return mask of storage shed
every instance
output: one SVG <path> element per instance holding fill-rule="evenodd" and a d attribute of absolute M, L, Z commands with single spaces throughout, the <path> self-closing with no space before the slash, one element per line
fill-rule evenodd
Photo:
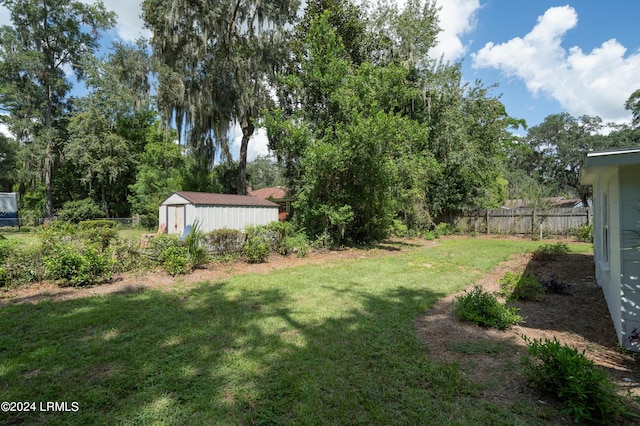
<path fill-rule="evenodd" d="M 0 227 L 7 226 L 19 226 L 18 212 L 17 193 L 0 193 Z"/>
<path fill-rule="evenodd" d="M 640 248 L 640 153 L 640 147 L 593 152 L 587 154 L 581 174 L 581 183 L 593 186 L 594 230 L 594 255 L 597 283 L 602 288 L 621 346 L 640 353 Z"/>
<path fill-rule="evenodd" d="M 165 223 L 168 233 L 181 235 L 186 225 L 193 225 L 196 221 L 203 232 L 226 228 L 242 230 L 251 225 L 264 225 L 274 221 L 278 221 L 278 205 L 269 201 L 250 196 L 192 192 L 175 192 L 162 202 L 159 208 L 159 224 Z"/>

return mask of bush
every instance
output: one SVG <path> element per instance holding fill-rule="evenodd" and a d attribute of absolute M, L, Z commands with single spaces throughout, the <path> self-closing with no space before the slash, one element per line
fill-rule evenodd
<path fill-rule="evenodd" d="M 111 278 L 111 261 L 109 253 L 101 252 L 95 244 L 88 243 L 83 248 L 72 244 L 62 244 L 57 246 L 54 250 L 54 254 L 44 258 L 44 262 L 48 277 L 56 281 L 61 285 L 83 286 L 95 284 L 98 280 Z"/>
<path fill-rule="evenodd" d="M 284 245 L 286 253 L 295 253 L 297 257 L 301 258 L 305 258 L 308 254 L 310 249 L 310 245 L 308 239 L 305 234 L 300 233 L 293 236 L 285 238 Z"/>
<path fill-rule="evenodd" d="M 585 242 L 593 243 L 593 225 L 582 225 L 584 226 L 579 227 L 577 231 L 576 238 L 577 236 L 578 241 Z"/>
<path fill-rule="evenodd" d="M 16 249 L 17 243 L 16 241 L 7 239 L 3 237 L 0 241 L 0 263 L 4 263 L 11 253 Z"/>
<path fill-rule="evenodd" d="M 261 263 L 267 260 L 270 250 L 270 241 L 266 235 L 260 233 L 256 234 L 249 234 L 243 245 L 243 256 L 248 263 Z"/>
<path fill-rule="evenodd" d="M 185 247 L 170 246 L 163 250 L 160 257 L 160 262 L 164 270 L 168 273 L 173 276 L 181 274 L 186 274 L 189 270 L 189 262 L 187 250 Z"/>
<path fill-rule="evenodd" d="M 501 289 L 508 301 L 517 300 L 523 300 L 540 301 L 546 289 L 530 271 L 526 271 L 522 274 L 514 272 L 506 272 L 504 276 L 500 281 Z"/>
<path fill-rule="evenodd" d="M 117 223 L 111 220 L 102 219 L 100 220 L 86 220 L 78 223 L 78 229 L 83 230 L 101 228 L 109 228 L 111 229 L 119 227 Z"/>
<path fill-rule="evenodd" d="M 91 243 L 97 244 L 101 249 L 103 251 L 107 249 L 113 240 L 117 238 L 118 233 L 116 229 L 106 227 L 90 227 L 86 228 L 78 234 L 78 237 L 85 239 Z"/>
<path fill-rule="evenodd" d="M 41 247 L 37 245 L 19 246 L 6 258 L 4 263 L 5 275 L 5 285 L 9 286 L 33 282 L 42 280 L 46 274 L 43 258 L 43 253 Z"/>
<path fill-rule="evenodd" d="M 390 230 L 390 234 L 393 236 L 398 237 L 406 237 L 409 231 L 409 230 L 406 224 L 404 224 L 401 220 L 395 219 L 391 222 Z"/>
<path fill-rule="evenodd" d="M 556 243 L 554 244 L 544 244 L 540 246 L 534 251 L 533 256 L 533 260 L 555 260 L 561 256 L 570 253 L 570 249 L 566 243 Z"/>
<path fill-rule="evenodd" d="M 425 231 L 422 236 L 423 236 L 424 239 L 430 241 L 435 240 L 436 237 L 434 232 L 432 231 Z"/>
<path fill-rule="evenodd" d="M 476 285 L 473 289 L 454 299 L 453 306 L 453 313 L 460 319 L 477 325 L 497 328 L 503 330 L 519 322 L 523 321 L 523 318 L 517 314 L 517 308 L 509 308 L 499 302 L 495 296 L 489 293 L 484 292 L 481 287 Z"/>
<path fill-rule="evenodd" d="M 537 389 L 553 395 L 563 401 L 566 405 L 566 413 L 573 416 L 575 423 L 586 421 L 602 423 L 611 421 L 611 417 L 623 414 L 625 410 L 622 398 L 617 395 L 615 387 L 608 379 L 605 373 L 595 367 L 594 363 L 586 358 L 583 350 L 580 354 L 576 349 L 560 344 L 556 338 L 541 340 L 524 338 L 527 343 L 528 356 L 521 358 L 527 378 Z"/>
<path fill-rule="evenodd" d="M 212 252 L 217 255 L 224 256 L 229 256 L 243 253 L 242 252 L 242 248 L 245 237 L 244 232 L 237 230 L 224 228 L 226 229 L 221 229 L 212 231 L 203 235 L 202 240 L 203 244 Z"/>
<path fill-rule="evenodd" d="M 112 253 L 113 265 L 112 272 L 128 272 L 142 269 L 147 266 L 146 257 L 142 256 L 139 247 L 139 239 L 117 239 L 111 244 L 110 249 Z"/>
<path fill-rule="evenodd" d="M 447 236 L 452 234 L 453 232 L 453 227 L 446 223 L 442 222 L 435 226 L 434 230 L 433 231 L 435 238 L 438 238 L 442 236 Z"/>
<path fill-rule="evenodd" d="M 558 294 L 569 294 L 568 289 L 569 291 L 570 285 L 564 281 L 558 280 L 555 276 L 551 275 L 550 277 L 546 278 L 537 277 L 538 281 L 542 284 L 545 289 L 545 292 L 549 293 Z"/>
<path fill-rule="evenodd" d="M 89 198 L 85 198 L 86 199 L 64 202 L 62 209 L 57 212 L 59 217 L 64 220 L 76 224 L 79 222 L 104 217 L 104 212 L 96 202 Z"/>
<path fill-rule="evenodd" d="M 161 265 L 162 261 L 161 257 L 163 252 L 170 247 L 175 247 L 182 248 L 183 245 L 178 236 L 174 234 L 160 234 L 148 240 L 144 253 L 154 264 Z"/>

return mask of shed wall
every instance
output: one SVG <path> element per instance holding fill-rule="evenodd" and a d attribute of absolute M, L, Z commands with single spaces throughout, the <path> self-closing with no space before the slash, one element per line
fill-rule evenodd
<path fill-rule="evenodd" d="M 197 220 L 202 231 L 207 232 L 218 229 L 228 228 L 231 229 L 244 230 L 246 227 L 254 225 L 265 225 L 278 220 L 278 207 L 230 206 L 195 206 L 193 217 L 189 215 L 187 217 L 188 223 L 193 223 Z"/>

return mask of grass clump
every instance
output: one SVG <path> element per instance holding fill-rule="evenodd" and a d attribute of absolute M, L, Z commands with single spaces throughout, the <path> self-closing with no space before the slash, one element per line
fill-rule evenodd
<path fill-rule="evenodd" d="M 559 243 L 553 243 L 544 244 L 538 247 L 533 253 L 533 260 L 557 260 L 559 257 L 570 253 L 570 249 L 567 243 L 557 242 Z"/>
<path fill-rule="evenodd" d="M 461 320 L 482 326 L 491 327 L 504 330 L 517 323 L 523 321 L 523 318 L 517 314 L 518 309 L 514 307 L 508 307 L 497 300 L 496 296 L 490 293 L 484 292 L 480 286 L 476 285 L 472 290 L 466 292 L 462 295 L 455 298 L 453 304 L 453 313 Z"/>
<path fill-rule="evenodd" d="M 616 393 L 616 388 L 609 380 L 606 373 L 596 368 L 595 364 L 584 356 L 584 352 L 560 343 L 557 339 L 531 340 L 526 337 L 528 356 L 522 357 L 522 362 L 526 376 L 530 383 L 539 390 L 551 394 L 564 402 L 566 406 L 565 412 L 573 417 L 576 423 L 584 422 L 607 423 L 614 417 L 625 413 L 625 406 L 623 398 Z"/>
<path fill-rule="evenodd" d="M 524 273 L 512 272 L 506 272 L 500 283 L 502 294 L 506 297 L 507 301 L 521 300 L 532 301 L 541 301 L 546 289 L 530 271 L 525 271 Z"/>

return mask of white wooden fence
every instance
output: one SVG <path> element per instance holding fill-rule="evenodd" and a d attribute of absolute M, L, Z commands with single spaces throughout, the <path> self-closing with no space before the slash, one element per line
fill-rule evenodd
<path fill-rule="evenodd" d="M 537 235 L 541 237 L 545 235 L 562 236 L 574 235 L 579 227 L 593 223 L 592 208 L 519 208 L 517 209 L 507 209 L 485 210 L 463 212 L 450 218 L 449 222 L 465 232 L 471 232 L 495 234 Z"/>

